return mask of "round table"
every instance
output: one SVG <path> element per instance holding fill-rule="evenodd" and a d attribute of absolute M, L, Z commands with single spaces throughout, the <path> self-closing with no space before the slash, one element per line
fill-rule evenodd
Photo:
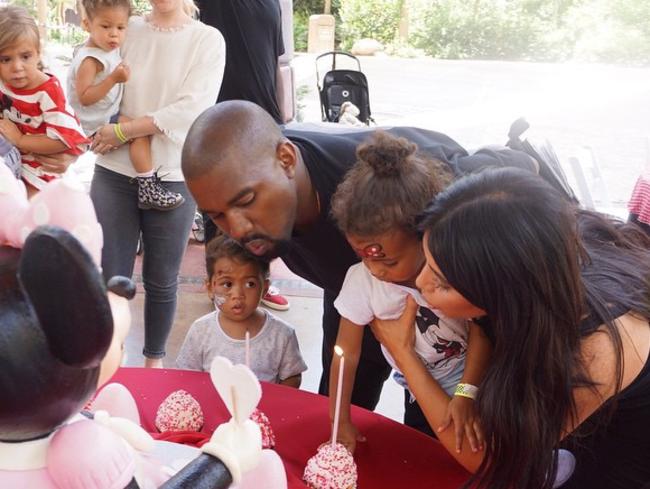
<path fill-rule="evenodd" d="M 355 454 L 359 474 L 358 485 L 359 489 L 401 489 L 406 488 L 429 489 L 455 489 L 468 479 L 468 474 L 437 441 L 410 428 L 375 413 L 353 406 L 352 415 L 356 425 L 367 438 L 367 442 L 358 444 Z M 307 461 L 316 451 L 317 447 L 330 437 L 329 405 L 326 397 L 284 386 L 262 382 L 262 398 L 258 407 L 268 416 L 276 437 L 276 450 L 284 462 L 290 489 L 308 487 L 300 480 Z M 190 393 L 201 405 L 205 420 L 203 432 L 209 434 L 220 424 L 228 420 L 229 414 L 205 372 L 165 369 L 121 368 L 110 381 L 125 385 L 136 399 L 143 427 L 150 432 L 156 432 L 154 421 L 158 406 L 173 391 L 182 389 Z"/>

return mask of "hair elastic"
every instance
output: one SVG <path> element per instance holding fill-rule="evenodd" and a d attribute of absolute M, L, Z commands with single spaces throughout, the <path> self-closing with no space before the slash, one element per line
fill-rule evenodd
<path fill-rule="evenodd" d="M 114 132 L 119 141 L 123 144 L 128 142 L 128 138 L 127 138 L 122 130 L 120 123 L 117 123 L 113 125 Z"/>

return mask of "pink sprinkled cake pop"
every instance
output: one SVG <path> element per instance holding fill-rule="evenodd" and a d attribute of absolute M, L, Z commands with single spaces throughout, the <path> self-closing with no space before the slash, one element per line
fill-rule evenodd
<path fill-rule="evenodd" d="M 352 455 L 342 444 L 338 443 L 332 444 L 328 442 L 320 446 L 316 454 L 308 460 L 307 464 L 304 471 L 303 479 L 311 489 L 356 489 L 357 479 L 357 468 Z"/>
<path fill-rule="evenodd" d="M 187 392 L 183 390 L 178 390 L 171 393 L 161 404 L 157 412 L 155 420 L 155 425 L 158 430 L 162 432 L 169 431 L 199 431 L 203 425 L 204 421 L 203 413 L 197 400 Z"/>
<path fill-rule="evenodd" d="M 251 415 L 250 418 L 253 421 L 259 426 L 261 432 L 262 438 L 262 449 L 273 449 L 275 446 L 275 436 L 269 420 L 267 416 L 263 412 L 256 408 Z"/>

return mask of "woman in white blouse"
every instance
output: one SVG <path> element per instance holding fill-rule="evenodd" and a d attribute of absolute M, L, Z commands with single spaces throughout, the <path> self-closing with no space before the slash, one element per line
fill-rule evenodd
<path fill-rule="evenodd" d="M 110 123 L 97 132 L 92 146 L 98 154 L 90 193 L 105 235 L 102 259 L 104 276 L 132 276 L 138 240 L 141 233 L 144 250 L 142 274 L 145 292 L 145 341 L 143 352 L 147 367 L 161 367 L 166 343 L 175 316 L 178 275 L 195 211 L 195 204 L 185 185 L 180 167 L 181 151 L 188 129 L 197 116 L 216 101 L 222 80 L 225 60 L 225 43 L 219 31 L 194 19 L 196 8 L 191 0 L 149 0 L 153 10 L 147 16 L 131 18 L 122 50 L 123 61 L 130 67 L 130 78 L 125 84 L 120 114 L 133 120 L 120 124 L 120 132 Z M 184 204 L 171 211 L 143 210 L 138 208 L 137 185 L 134 180 L 135 173 L 129 158 L 128 147 L 119 140 L 151 136 L 152 159 L 165 188 L 185 196 Z"/>

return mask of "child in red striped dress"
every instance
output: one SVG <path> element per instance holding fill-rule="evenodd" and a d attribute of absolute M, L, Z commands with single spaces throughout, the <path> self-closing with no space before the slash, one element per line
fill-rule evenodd
<path fill-rule="evenodd" d="M 88 141 L 73 111 L 68 104 L 59 81 L 55 76 L 43 72 L 40 68 L 40 38 L 38 28 L 34 20 L 24 8 L 10 5 L 0 8 L 0 115 L 0 137 L 18 149 L 22 155 L 21 175 L 28 187 L 28 191 L 33 194 L 49 181 L 59 177 L 60 173 L 49 172 L 39 159 L 39 155 L 52 155 L 62 153 L 78 155 L 85 151 Z"/>

